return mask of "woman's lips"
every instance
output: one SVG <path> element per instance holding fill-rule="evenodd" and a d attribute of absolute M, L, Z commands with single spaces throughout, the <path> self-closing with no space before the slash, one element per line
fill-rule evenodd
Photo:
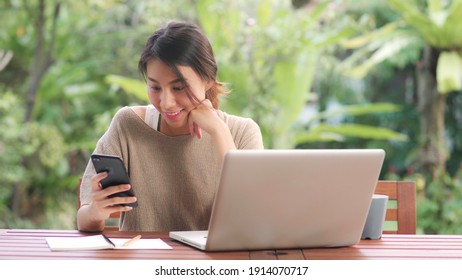
<path fill-rule="evenodd" d="M 165 117 L 170 120 L 175 120 L 179 118 L 181 114 L 182 111 L 177 111 L 179 112 L 164 112 Z"/>

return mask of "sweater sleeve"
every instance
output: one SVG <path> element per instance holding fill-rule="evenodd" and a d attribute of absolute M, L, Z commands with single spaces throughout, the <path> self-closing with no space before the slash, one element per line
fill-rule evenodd
<path fill-rule="evenodd" d="M 237 149 L 264 149 L 263 144 L 262 135 L 259 127 L 257 123 L 251 119 L 244 119 L 244 121 L 241 129 L 241 133 L 239 133 L 239 137 L 235 140 Z"/>
<path fill-rule="evenodd" d="M 227 124 L 233 137 L 235 144 L 237 149 L 264 149 L 261 131 L 259 126 L 256 122 L 251 119 L 238 116 L 230 115 L 219 110 L 219 114 Z"/>

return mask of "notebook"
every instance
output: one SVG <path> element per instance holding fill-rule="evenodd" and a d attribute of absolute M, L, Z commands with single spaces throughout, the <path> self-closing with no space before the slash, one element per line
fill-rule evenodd
<path fill-rule="evenodd" d="M 228 152 L 225 157 L 219 185 L 216 193 L 208 230 L 204 231 L 173 231 L 168 234 L 172 238 L 202 250 L 212 251 L 277 249 L 350 246 L 359 242 L 385 155 L 382 149 L 325 149 L 309 150 L 295 149 L 293 150 L 239 150 Z"/>
<path fill-rule="evenodd" d="M 86 250 L 118 249 L 172 249 L 171 247 L 159 238 L 143 238 L 130 243 L 126 242 L 131 238 L 109 238 L 101 234 L 93 235 L 81 237 L 47 237 L 46 240 L 49 246 L 52 251 L 63 251 Z"/>

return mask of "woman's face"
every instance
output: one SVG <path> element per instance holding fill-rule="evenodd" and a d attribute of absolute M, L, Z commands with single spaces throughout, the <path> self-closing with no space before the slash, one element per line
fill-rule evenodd
<path fill-rule="evenodd" d="M 153 105 L 161 114 L 161 119 L 160 132 L 170 136 L 189 134 L 188 119 L 190 111 L 197 105 L 192 102 L 188 96 L 187 90 L 180 79 L 175 75 L 165 63 L 158 59 L 154 59 L 147 62 L 147 78 L 148 96 L 150 101 Z M 181 73 L 189 86 L 189 90 L 193 94 L 201 101 L 205 99 L 205 91 L 209 88 L 205 82 L 193 71 L 191 67 L 185 66 L 176 66 Z"/>

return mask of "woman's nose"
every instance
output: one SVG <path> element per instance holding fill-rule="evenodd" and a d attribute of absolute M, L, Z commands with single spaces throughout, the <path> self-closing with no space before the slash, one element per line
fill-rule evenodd
<path fill-rule="evenodd" d="M 168 90 L 164 90 L 161 95 L 161 99 L 160 101 L 161 105 L 163 108 L 167 108 L 171 107 L 176 104 L 175 98 L 172 92 Z"/>

